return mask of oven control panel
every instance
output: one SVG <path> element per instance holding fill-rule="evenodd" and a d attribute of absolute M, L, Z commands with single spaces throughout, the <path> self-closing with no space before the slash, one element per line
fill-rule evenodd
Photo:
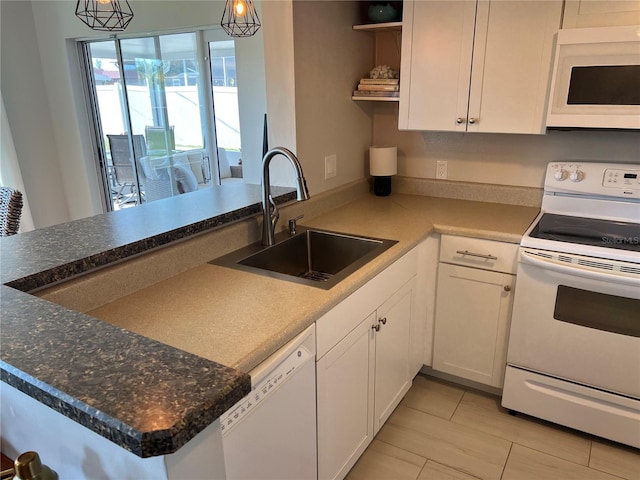
<path fill-rule="evenodd" d="M 640 170 L 629 170 L 627 169 L 623 170 L 610 168 L 605 170 L 603 182 L 603 186 L 613 188 L 620 187 L 624 188 L 625 187 L 637 188 L 640 184 Z"/>
<path fill-rule="evenodd" d="M 599 163 L 587 162 L 575 162 L 552 162 L 548 164 L 545 180 L 545 192 L 552 193 L 559 193 L 599 195 L 629 198 L 640 198 L 640 164 Z"/>

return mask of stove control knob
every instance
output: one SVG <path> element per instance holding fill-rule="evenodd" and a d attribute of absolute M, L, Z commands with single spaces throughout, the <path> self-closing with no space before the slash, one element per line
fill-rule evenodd
<path fill-rule="evenodd" d="M 584 173 L 580 170 L 574 170 L 569 176 L 570 180 L 573 182 L 580 182 L 584 177 Z"/>
<path fill-rule="evenodd" d="M 563 169 L 558 169 L 554 174 L 554 178 L 558 181 L 562 181 L 566 179 L 568 175 L 567 171 Z"/>

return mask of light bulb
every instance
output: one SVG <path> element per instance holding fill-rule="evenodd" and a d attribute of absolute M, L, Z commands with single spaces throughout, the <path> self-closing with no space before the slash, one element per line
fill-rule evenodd
<path fill-rule="evenodd" d="M 112 1 L 110 0 L 97 0 L 98 3 L 104 5 L 108 4 Z"/>
<path fill-rule="evenodd" d="M 246 0 L 236 0 L 234 3 L 233 8 L 235 15 L 239 17 L 243 17 L 246 15 L 247 9 L 247 5 L 245 1 Z"/>

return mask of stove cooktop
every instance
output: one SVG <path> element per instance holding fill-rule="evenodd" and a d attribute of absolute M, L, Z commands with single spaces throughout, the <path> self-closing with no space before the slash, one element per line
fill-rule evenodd
<path fill-rule="evenodd" d="M 530 237 L 561 242 L 631 251 L 640 252 L 640 224 L 636 223 L 561 215 L 548 213 L 544 213 L 529 233 Z"/>

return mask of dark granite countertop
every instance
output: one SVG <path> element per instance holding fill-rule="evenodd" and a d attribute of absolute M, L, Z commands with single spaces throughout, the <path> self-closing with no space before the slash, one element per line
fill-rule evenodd
<path fill-rule="evenodd" d="M 250 391 L 251 381 L 247 374 L 139 335 L 86 315 L 36 297 L 28 292 L 143 253 L 152 249 L 260 212 L 260 188 L 256 185 L 233 184 L 219 188 L 210 188 L 156 202 L 0 239 L 0 379 L 142 458 L 173 453 Z M 281 192 L 278 202 L 292 200 L 294 194 Z"/>

